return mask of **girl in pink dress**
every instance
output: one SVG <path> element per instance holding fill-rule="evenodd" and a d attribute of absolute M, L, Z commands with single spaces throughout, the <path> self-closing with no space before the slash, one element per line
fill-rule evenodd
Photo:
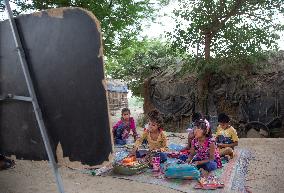
<path fill-rule="evenodd" d="M 222 165 L 218 149 L 216 148 L 215 141 L 210 137 L 212 136 L 208 136 L 207 129 L 207 123 L 203 120 L 199 120 L 201 121 L 196 121 L 194 125 L 194 133 L 195 137 L 192 141 L 191 146 L 189 159 L 190 163 L 194 164 L 199 169 L 203 169 L 209 172 L 222 167 Z"/>
<path fill-rule="evenodd" d="M 113 126 L 113 130 L 112 130 L 114 138 L 115 144 L 121 145 L 125 145 L 126 143 L 126 141 L 129 137 L 130 132 L 132 132 L 133 133 L 134 141 L 137 139 L 137 135 L 135 123 L 133 117 L 130 117 L 130 111 L 128 108 L 124 108 L 123 110 L 122 108 L 122 115 L 121 120 L 120 120 Z"/>

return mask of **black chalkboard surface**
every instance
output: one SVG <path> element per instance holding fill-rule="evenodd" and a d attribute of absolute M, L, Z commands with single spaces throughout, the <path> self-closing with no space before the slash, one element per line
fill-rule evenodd
<path fill-rule="evenodd" d="M 60 141 L 63 150 L 64 156 L 69 157 L 71 161 L 80 161 L 85 164 L 94 165 L 107 161 L 112 151 L 112 145 L 106 93 L 104 85 L 104 72 L 101 36 L 99 23 L 91 13 L 79 8 L 59 8 L 17 17 L 16 22 L 38 99 L 43 115 L 44 122 L 47 128 L 53 151 L 54 153 Z M 8 21 L 0 22 L 0 149 L 0 153 L 8 154 L 15 154 L 18 158 L 38 160 L 45 160 L 47 157 L 31 103 L 27 101 L 14 99 L 7 99 L 7 96 L 29 96 L 27 88 Z"/>

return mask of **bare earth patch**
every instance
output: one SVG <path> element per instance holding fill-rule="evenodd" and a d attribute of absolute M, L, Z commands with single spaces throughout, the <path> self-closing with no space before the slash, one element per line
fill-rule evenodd
<path fill-rule="evenodd" d="M 254 154 L 254 159 L 250 162 L 249 171 L 247 178 L 247 187 L 253 192 L 259 193 L 264 192 L 275 193 L 284 192 L 284 180 L 283 176 L 284 172 L 284 163 L 283 165 L 284 155 L 283 147 L 284 145 L 284 139 L 244 139 L 244 138 L 240 140 L 239 146 L 251 150 Z M 0 193 L 56 193 L 57 191 L 56 187 L 50 167 L 46 161 L 32 161 L 16 160 L 16 168 L 4 171 L 0 171 Z M 60 171 L 62 175 L 66 193 L 134 193 L 146 192 L 157 193 L 173 193 L 177 191 L 154 185 L 145 184 L 107 177 L 96 177 L 76 172 L 66 168 L 62 167 Z M 176 138 L 176 142 L 185 142 L 185 139 Z M 177 134 L 175 135 L 182 136 L 181 134 Z"/>
<path fill-rule="evenodd" d="M 250 161 L 249 167 L 249 171 L 247 176 L 247 180 L 246 184 L 251 192 L 262 192 L 277 193 L 284 192 L 284 149 L 283 151 L 284 143 L 284 138 L 269 138 L 271 139 L 263 138 L 255 139 L 249 138 L 244 138 L 240 140 L 239 146 L 248 149 L 254 153 L 254 159 Z"/>

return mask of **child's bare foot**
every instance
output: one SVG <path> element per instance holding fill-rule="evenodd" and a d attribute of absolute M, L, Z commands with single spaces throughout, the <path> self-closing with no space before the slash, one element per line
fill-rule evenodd
<path fill-rule="evenodd" d="M 208 172 L 202 168 L 199 169 L 199 170 L 201 174 L 201 177 L 207 177 L 209 173 L 210 172 Z"/>

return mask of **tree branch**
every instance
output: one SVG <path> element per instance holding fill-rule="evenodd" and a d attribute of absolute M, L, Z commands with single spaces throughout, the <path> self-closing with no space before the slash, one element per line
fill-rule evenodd
<path fill-rule="evenodd" d="M 225 24 L 231 17 L 236 15 L 238 12 L 238 11 L 243 5 L 246 0 L 236 0 L 233 6 L 229 12 L 227 12 L 227 14 L 223 17 L 224 19 L 220 21 L 217 17 L 215 20 L 214 22 L 213 20 L 212 27 L 213 25 L 211 32 L 212 36 L 214 36 Z M 222 1 L 224 0 L 220 0 Z"/>
<path fill-rule="evenodd" d="M 221 14 L 223 10 L 226 11 L 227 11 L 225 4 L 226 4 L 226 0 L 220 0 L 220 9 L 219 10 Z"/>
<path fill-rule="evenodd" d="M 212 38 L 225 24 L 231 17 L 237 14 L 239 10 L 242 6 L 246 0 L 235 0 L 235 2 L 233 6 L 231 8 L 229 12 L 227 11 L 226 15 L 222 16 L 222 15 L 214 15 L 216 16 L 212 18 L 212 22 L 211 23 L 207 25 L 202 27 L 201 30 L 203 35 L 208 35 L 209 33 Z M 225 6 L 225 1 L 227 0 L 220 0 L 220 5 Z M 222 14 L 222 12 L 220 13 Z"/>
<path fill-rule="evenodd" d="M 109 10 L 112 6 L 113 2 L 113 0 L 110 0 L 109 6 Z"/>

